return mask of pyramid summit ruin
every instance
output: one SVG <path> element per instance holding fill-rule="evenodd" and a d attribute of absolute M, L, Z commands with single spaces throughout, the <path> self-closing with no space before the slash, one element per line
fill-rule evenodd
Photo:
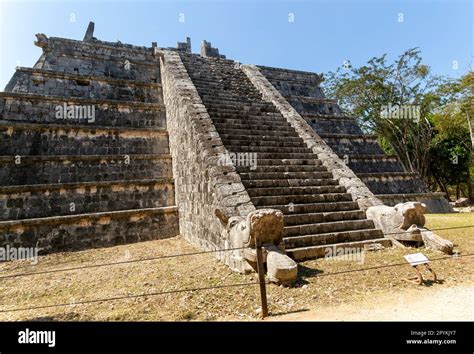
<path fill-rule="evenodd" d="M 451 211 L 442 193 L 431 193 L 416 174 L 405 172 L 396 156 L 387 156 L 378 144 L 375 136 L 364 134 L 353 117 L 347 116 L 334 100 L 326 98 L 320 86 L 322 74 L 242 64 L 225 58 L 211 43 L 204 41 L 199 54 L 192 54 L 190 38 L 175 48 L 145 47 L 101 41 L 93 36 L 94 26 L 91 22 L 82 41 L 37 35 L 36 45 L 44 51 L 33 68 L 19 67 L 0 96 L 0 160 L 0 246 L 10 245 L 40 248 L 42 253 L 114 245 L 181 235 L 203 249 L 225 249 L 239 244 L 232 227 L 248 219 L 250 234 L 270 216 L 258 210 L 282 211 L 283 233 L 274 237 L 282 251 L 295 260 L 321 256 L 327 244 L 339 247 L 390 242 L 364 211 L 371 206 L 412 201 L 424 202 L 431 212 Z M 244 251 L 238 250 L 217 255 L 235 270 L 246 268 Z"/>

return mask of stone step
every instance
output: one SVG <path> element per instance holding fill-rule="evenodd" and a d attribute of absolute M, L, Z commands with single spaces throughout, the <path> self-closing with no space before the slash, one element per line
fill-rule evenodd
<path fill-rule="evenodd" d="M 271 127 L 271 130 L 276 130 L 281 128 L 285 130 L 291 127 L 289 123 L 281 121 L 276 120 L 272 117 L 260 116 L 245 115 L 239 118 L 235 115 L 229 115 L 229 117 L 217 118 L 215 114 L 212 119 L 212 120 L 215 125 L 223 125 L 228 124 L 230 128 L 237 129 L 247 129 L 251 126 L 257 125 L 260 126 L 265 125 L 263 126 Z M 242 125 L 242 127 L 232 127 L 229 125 Z M 236 118 L 232 118 L 232 116 L 236 117 Z"/>
<path fill-rule="evenodd" d="M 284 220 L 285 226 L 301 225 L 318 223 L 333 222 L 345 220 L 360 220 L 366 218 L 366 213 L 361 210 L 352 210 L 348 211 L 329 212 L 321 213 L 314 213 L 294 214 L 284 215 Z"/>
<path fill-rule="evenodd" d="M 261 100 L 261 95 L 258 93 L 250 93 L 245 95 L 237 94 L 233 94 L 226 92 L 221 91 L 223 90 L 210 90 L 203 86 L 199 88 L 201 100 L 208 102 L 219 101 L 234 102 L 243 104 L 250 103 Z"/>
<path fill-rule="evenodd" d="M 249 137 L 249 139 L 254 137 L 257 138 L 261 136 L 286 137 L 293 137 L 301 139 L 298 134 L 294 131 L 268 131 L 264 132 L 260 131 L 254 131 L 246 129 L 232 129 L 222 128 L 217 131 L 221 134 L 232 136 L 238 135 L 245 136 L 245 135 Z"/>
<path fill-rule="evenodd" d="M 0 155 L 18 155 L 22 156 L 31 155 L 95 155 L 118 154 L 169 154 L 168 135 L 165 130 L 113 129 L 101 127 L 48 125 L 0 122 Z"/>
<path fill-rule="evenodd" d="M 225 99 L 221 97 L 211 96 L 205 95 L 201 95 L 201 100 L 205 103 L 206 107 L 220 109 L 230 109 L 239 108 L 244 111 L 249 110 L 254 108 L 259 109 L 263 109 L 269 112 L 279 112 L 275 111 L 275 107 L 270 103 L 259 99 L 248 100 L 238 99 Z"/>
<path fill-rule="evenodd" d="M 322 165 L 322 161 L 316 158 L 315 158 L 313 159 L 258 159 L 258 165 L 261 166 L 276 166 L 285 165 L 285 166 L 289 165 L 293 166 L 294 165 Z"/>
<path fill-rule="evenodd" d="M 72 183 L 41 184 L 16 186 L 0 186 L 0 220 L 15 220 L 44 217 L 76 214 L 157 207 L 174 205 L 174 184 L 172 179 L 158 179 L 152 180 Z"/>
<path fill-rule="evenodd" d="M 363 237 L 364 235 L 363 231 L 356 231 L 348 237 L 347 240 L 342 243 L 327 245 L 322 245 L 302 247 L 292 248 L 286 249 L 286 254 L 295 260 L 300 260 L 325 257 L 328 252 L 328 246 L 332 252 L 331 254 L 337 255 L 340 252 L 345 249 L 352 252 L 360 250 L 363 250 L 365 245 L 380 244 L 385 247 L 390 247 L 392 244 L 390 239 L 381 237 L 368 239 L 366 240 L 351 242 L 353 235 L 354 239 L 358 236 Z M 376 231 L 371 230 L 367 230 L 367 232 L 373 232 L 375 237 Z"/>
<path fill-rule="evenodd" d="M 281 187 L 291 187 L 314 186 L 331 186 L 338 185 L 338 181 L 332 179 L 327 178 L 323 179 L 278 179 L 274 180 L 270 179 L 256 180 L 242 180 L 242 182 L 246 188 L 258 188 Z"/>
<path fill-rule="evenodd" d="M 269 108 L 262 108 L 246 107 L 246 109 L 242 109 L 241 107 L 237 106 L 229 106 L 225 108 L 219 107 L 206 107 L 207 111 L 213 116 L 213 113 L 217 113 L 220 115 L 224 114 L 257 115 L 263 114 L 264 115 L 268 113 L 275 113 L 275 117 L 283 121 L 284 118 L 276 111 L 276 108 L 273 109 Z"/>
<path fill-rule="evenodd" d="M 242 180 L 281 180 L 304 179 L 333 179 L 332 173 L 328 172 L 241 172 L 239 174 Z"/>
<path fill-rule="evenodd" d="M 249 121 L 245 123 L 235 123 L 218 121 L 213 118 L 213 123 L 218 129 L 222 128 L 233 129 L 240 129 L 265 132 L 270 130 L 287 131 L 294 131 L 294 128 L 289 125 L 281 125 L 277 127 L 273 125 L 269 124 L 268 125 L 264 124 L 260 124 L 257 120 L 253 122 Z"/>
<path fill-rule="evenodd" d="M 294 249 L 305 247 L 323 246 L 328 247 L 339 244 L 344 243 L 357 242 L 383 238 L 383 234 L 379 229 L 368 228 L 370 229 L 347 230 L 324 233 L 303 235 L 290 237 L 284 237 L 284 242 L 287 253 L 292 251 Z"/>
<path fill-rule="evenodd" d="M 261 123 L 273 125 L 274 124 L 281 123 L 281 125 L 289 125 L 288 121 L 279 113 L 267 112 L 258 112 L 256 115 L 251 112 L 247 112 L 222 110 L 213 110 L 213 118 L 228 119 L 235 119 L 242 120 L 246 122 L 250 120 L 253 121 L 257 121 Z"/>
<path fill-rule="evenodd" d="M 256 206 L 257 209 L 271 208 L 280 210 L 286 215 L 295 214 L 310 213 L 333 212 L 343 211 L 358 210 L 358 206 L 357 202 L 351 201 L 337 201 L 339 202 L 321 203 L 315 203 L 295 204 L 295 203 L 280 205 L 266 205 Z"/>
<path fill-rule="evenodd" d="M 178 211 L 176 206 L 103 212 L 18 220 L 0 221 L 0 247 L 4 247 L 8 244 L 16 244 L 21 242 L 22 247 L 38 247 L 40 254 L 54 252 L 78 250 L 97 247 L 114 246 L 122 244 L 173 237 L 179 234 L 178 219 Z"/>
<path fill-rule="evenodd" d="M 286 187 L 250 188 L 246 188 L 247 191 L 250 197 L 269 196 L 290 195 L 318 195 L 330 193 L 345 193 L 346 191 L 345 186 L 333 185 L 327 186 L 310 186 Z"/>
<path fill-rule="evenodd" d="M 0 185 L 17 185 L 63 183 L 67 183 L 130 180 L 136 180 L 166 178 L 172 178 L 171 156 L 167 154 L 156 154 L 154 155 L 93 155 L 63 156 L 59 155 L 45 156 L 0 156 Z"/>
<path fill-rule="evenodd" d="M 258 160 L 261 159 L 313 159 L 317 156 L 313 153 L 268 153 L 260 152 L 258 155 Z"/>
<path fill-rule="evenodd" d="M 251 136 L 246 139 L 241 140 L 237 139 L 229 138 L 228 137 L 224 138 L 221 135 L 221 139 L 226 146 L 245 146 L 252 147 L 250 146 L 271 147 L 279 147 L 300 148 L 307 147 L 302 139 L 291 141 L 282 140 L 274 137 L 272 140 L 268 139 L 250 139 L 253 137 Z"/>
<path fill-rule="evenodd" d="M 333 194 L 309 195 L 283 195 L 271 196 L 251 197 L 252 202 L 256 206 L 269 206 L 287 204 L 294 203 L 292 204 L 315 203 L 326 203 L 344 201 L 352 201 L 352 196 L 348 193 L 335 193 Z"/>
<path fill-rule="evenodd" d="M 226 148 L 230 151 L 235 152 L 246 152 L 259 154 L 262 153 L 309 153 L 312 151 L 308 148 L 304 147 L 300 148 L 292 147 L 288 147 L 266 146 L 251 146 L 247 145 L 245 146 L 239 145 L 225 144 Z"/>
<path fill-rule="evenodd" d="M 303 236 L 300 235 L 319 235 L 327 233 L 347 231 L 366 229 L 374 229 L 374 225 L 373 220 L 363 219 L 361 220 L 348 220 L 329 222 L 325 222 L 319 223 L 298 225 L 286 226 L 284 228 L 284 237 L 286 238 L 294 236 L 298 238 Z M 336 241 L 332 243 L 334 243 L 347 241 L 345 240 L 343 241 Z"/>
<path fill-rule="evenodd" d="M 252 167 L 253 166 L 241 166 L 237 165 L 235 169 L 239 172 L 253 172 L 257 173 L 268 172 L 326 172 L 327 170 L 325 166 L 319 165 L 291 165 L 269 166 L 262 166 L 258 164 L 258 158 L 257 160 L 257 165 Z"/>
<path fill-rule="evenodd" d="M 196 78 L 192 78 L 196 88 L 200 95 L 204 95 L 227 98 L 227 97 L 240 98 L 253 97 L 256 99 L 261 99 L 260 93 L 247 87 L 235 86 L 231 89 L 230 89 L 229 85 L 224 86 L 220 84 L 218 84 L 201 81 L 198 82 Z"/>
<path fill-rule="evenodd" d="M 251 135 L 239 134 L 232 134 L 222 133 L 222 131 L 226 129 L 218 129 L 220 138 L 224 141 L 231 141 L 236 140 L 248 143 L 249 142 L 262 141 L 266 141 L 281 142 L 282 140 L 280 136 L 276 135 L 261 135 L 257 136 L 255 135 Z M 288 142 L 297 143 L 303 142 L 299 136 L 289 136 L 285 137 L 284 141 Z"/>

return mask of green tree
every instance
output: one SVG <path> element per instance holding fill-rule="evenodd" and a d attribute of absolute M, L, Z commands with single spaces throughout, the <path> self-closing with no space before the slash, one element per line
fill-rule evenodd
<path fill-rule="evenodd" d="M 429 67 L 423 63 L 418 47 L 406 51 L 392 62 L 388 62 L 386 54 L 369 60 L 366 64 L 358 68 L 350 66 L 342 67 L 326 75 L 324 87 L 329 97 L 337 99 L 344 110 L 357 118 L 364 131 L 376 134 L 383 149 L 388 153 L 392 153 L 397 155 L 406 171 L 417 172 L 432 189 L 440 189 L 449 194 L 451 186 L 455 186 L 457 198 L 461 193 L 472 197 L 474 166 L 473 158 L 474 138 L 472 131 L 472 120 L 474 116 L 474 76 L 472 70 L 458 80 L 449 79 L 432 74 Z M 462 186 L 467 186 L 468 191 L 464 194 Z M 412 109 L 410 116 L 410 110 L 402 110 L 407 107 Z"/>
<path fill-rule="evenodd" d="M 474 74 L 470 72 L 457 80 L 452 80 L 440 86 L 438 92 L 442 105 L 436 109 L 433 115 L 433 121 L 436 133 L 430 148 L 430 173 L 443 191 L 447 192 L 450 185 L 455 187 L 455 195 L 457 199 L 462 195 L 474 200 L 473 192 L 474 162 L 473 156 L 474 140 L 471 118 L 474 114 Z"/>

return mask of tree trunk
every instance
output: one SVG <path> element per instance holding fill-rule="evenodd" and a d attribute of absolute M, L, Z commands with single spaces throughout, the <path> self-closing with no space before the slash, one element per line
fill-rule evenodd
<path fill-rule="evenodd" d="M 470 133 L 471 141 L 471 145 L 473 151 L 474 149 L 474 134 L 471 120 L 469 114 L 469 113 L 466 109 L 466 113 L 468 125 Z"/>
<path fill-rule="evenodd" d="M 438 185 L 441 189 L 446 195 L 446 198 L 449 200 L 447 201 L 451 201 L 448 190 L 447 189 L 445 185 L 441 181 L 434 173 L 433 176 L 435 179 Z"/>

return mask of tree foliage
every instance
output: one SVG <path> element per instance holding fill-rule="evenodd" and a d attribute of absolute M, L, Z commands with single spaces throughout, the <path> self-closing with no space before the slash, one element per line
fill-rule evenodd
<path fill-rule="evenodd" d="M 324 87 L 329 96 L 338 100 L 343 110 L 357 118 L 364 131 L 376 134 L 385 151 L 397 155 L 406 171 L 419 173 L 424 180 L 445 190 L 448 184 L 458 184 L 462 182 L 469 182 L 469 167 L 470 155 L 472 151 L 467 116 L 474 117 L 473 91 L 474 87 L 474 78 L 471 71 L 459 80 L 452 80 L 432 74 L 430 67 L 422 63 L 421 53 L 417 47 L 404 52 L 392 62 L 388 61 L 386 54 L 371 59 L 360 67 L 347 66 L 338 68 L 336 72 L 327 73 Z"/>

